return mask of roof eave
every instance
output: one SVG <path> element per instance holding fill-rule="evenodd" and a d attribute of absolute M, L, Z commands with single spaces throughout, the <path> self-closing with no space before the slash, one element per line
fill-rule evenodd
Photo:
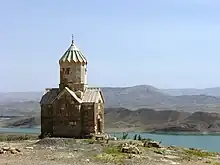
<path fill-rule="evenodd" d="M 81 104 L 82 103 L 82 99 L 81 101 L 77 96 L 74 96 L 71 94 L 69 90 L 71 89 L 69 89 L 66 87 L 57 95 L 58 96 L 54 98 L 51 102 L 52 105 L 56 99 L 63 95 L 66 90 L 70 95 L 74 97 L 74 98 L 77 102 Z"/>

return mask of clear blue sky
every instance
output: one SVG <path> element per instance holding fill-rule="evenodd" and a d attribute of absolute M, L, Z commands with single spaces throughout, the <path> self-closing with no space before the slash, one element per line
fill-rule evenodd
<path fill-rule="evenodd" d="M 41 91 L 48 87 L 56 87 L 59 83 L 59 69 L 58 60 L 69 46 L 71 41 L 71 33 L 75 35 L 76 44 L 88 58 L 88 80 L 90 85 L 95 86 L 131 86 L 141 84 L 148 84 L 160 88 L 186 88 L 190 87 L 203 88 L 207 87 L 220 86 L 220 1 L 208 0 L 113 0 L 106 1 L 100 0 L 39 0 L 35 1 L 25 0 L 8 0 L 0 2 L 0 67 L 1 71 L 0 86 L 0 91 Z"/>

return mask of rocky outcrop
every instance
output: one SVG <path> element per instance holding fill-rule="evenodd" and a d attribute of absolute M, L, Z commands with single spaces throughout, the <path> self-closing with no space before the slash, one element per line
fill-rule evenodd
<path fill-rule="evenodd" d="M 150 147 L 148 148 L 152 147 L 157 148 L 162 148 L 162 144 L 161 146 L 160 142 L 154 141 L 144 141 L 144 142 L 143 146 L 146 147 Z"/>
<path fill-rule="evenodd" d="M 141 152 L 138 147 L 132 144 L 131 144 L 126 143 L 122 145 L 121 150 L 122 153 L 137 154 L 141 154 Z"/>
<path fill-rule="evenodd" d="M 0 154 L 5 154 L 9 153 L 12 154 L 16 154 L 20 152 L 21 152 L 21 150 L 17 148 L 6 147 L 2 147 L 1 149 L 0 147 Z"/>

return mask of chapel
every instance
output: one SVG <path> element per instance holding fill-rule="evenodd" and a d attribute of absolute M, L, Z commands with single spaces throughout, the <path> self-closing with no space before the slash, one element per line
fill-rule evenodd
<path fill-rule="evenodd" d="M 41 136 L 49 135 L 52 137 L 71 137 L 80 138 L 98 134 L 104 133 L 104 97 L 102 92 L 100 88 L 93 87 L 89 87 L 87 83 L 87 69 L 88 61 L 85 56 L 82 52 L 76 45 L 72 37 L 72 41 L 69 47 L 61 57 L 59 60 L 60 74 L 60 82 L 58 88 L 47 88 L 40 101 L 41 109 Z"/>

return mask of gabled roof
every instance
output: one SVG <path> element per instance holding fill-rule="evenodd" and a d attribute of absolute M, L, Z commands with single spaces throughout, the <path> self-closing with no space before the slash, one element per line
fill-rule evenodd
<path fill-rule="evenodd" d="M 55 97 L 53 101 L 52 99 L 51 105 L 57 98 L 59 98 L 66 92 L 68 92 L 78 103 L 82 103 L 82 100 L 79 98 L 77 96 L 74 92 L 67 87 L 66 87 L 57 95 L 56 99 Z"/>
<path fill-rule="evenodd" d="M 59 94 L 59 88 L 57 88 L 47 89 L 45 93 L 42 97 L 40 103 L 41 105 L 46 104 L 52 104 L 55 99 L 60 97 L 66 92 L 67 92 L 79 103 L 98 103 L 100 99 L 101 99 L 103 103 L 105 102 L 103 94 L 100 88 L 90 88 L 92 87 L 87 88 L 82 97 L 82 99 L 81 99 L 71 90 L 67 87 L 65 87 Z"/>
<path fill-rule="evenodd" d="M 52 100 L 54 100 L 57 96 L 59 93 L 59 88 L 52 88 L 50 89 L 46 89 L 46 90 L 42 97 L 41 98 L 40 103 L 41 105 L 46 104 L 50 104 Z"/>
<path fill-rule="evenodd" d="M 100 88 L 94 88 L 88 87 L 90 88 L 87 88 L 85 92 L 82 100 L 83 102 L 98 103 L 100 99 L 101 98 L 104 104 L 105 101 L 104 100 L 103 94 Z"/>

